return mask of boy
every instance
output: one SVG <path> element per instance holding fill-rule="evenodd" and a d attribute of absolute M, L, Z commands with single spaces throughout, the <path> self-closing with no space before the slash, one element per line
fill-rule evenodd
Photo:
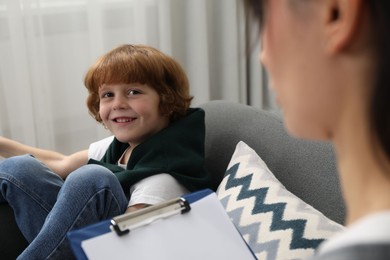
<path fill-rule="evenodd" d="M 99 59 L 89 70 L 85 78 L 85 84 L 89 92 L 87 103 L 91 115 L 112 132 L 113 136 L 90 145 L 89 149 L 67 156 L 54 152 L 27 146 L 5 138 L 0 138 L 0 156 L 11 157 L 0 164 L 0 202 L 8 202 L 13 209 L 19 227 L 30 244 L 18 259 L 71 258 L 72 254 L 66 240 L 66 233 L 70 230 L 175 197 L 187 192 L 205 188 L 211 188 L 211 177 L 203 167 L 204 153 L 204 112 L 200 109 L 189 109 L 192 98 L 189 94 L 189 85 L 187 77 L 178 63 L 166 55 L 151 47 L 139 45 L 124 45 L 114 49 Z"/>

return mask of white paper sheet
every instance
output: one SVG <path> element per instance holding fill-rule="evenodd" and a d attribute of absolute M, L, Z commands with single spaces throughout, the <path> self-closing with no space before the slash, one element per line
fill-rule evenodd
<path fill-rule="evenodd" d="M 128 234 L 120 237 L 114 231 L 82 242 L 82 247 L 88 258 L 92 260 L 107 259 L 163 259 L 167 260 L 184 259 L 194 260 L 213 259 L 235 260 L 256 259 L 253 255 L 231 221 L 217 198 L 215 192 L 193 203 L 192 202 L 190 212 L 173 216 L 165 219 L 159 220 L 148 225 L 133 230 Z"/>

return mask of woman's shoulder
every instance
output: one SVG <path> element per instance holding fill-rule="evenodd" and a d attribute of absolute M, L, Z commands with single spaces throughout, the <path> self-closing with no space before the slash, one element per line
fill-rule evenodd
<path fill-rule="evenodd" d="M 386 260 L 390 259 L 390 242 L 388 243 L 382 243 L 360 244 L 352 245 L 345 247 L 341 247 L 335 250 L 331 251 L 321 254 L 316 255 L 308 260 L 368 260 L 366 259 L 375 260 Z"/>
<path fill-rule="evenodd" d="M 351 225 L 343 231 L 321 245 L 318 251 L 318 255 L 313 259 L 386 259 L 384 258 L 376 258 L 383 254 L 387 254 L 388 258 L 390 255 L 390 210 L 378 213 L 372 214 L 361 219 Z M 340 255 L 348 255 L 352 258 L 334 258 Z M 361 257 L 370 255 L 374 258 L 364 258 Z M 359 256 L 358 258 L 354 258 L 351 256 Z M 357 251 L 360 254 L 356 255 Z"/>

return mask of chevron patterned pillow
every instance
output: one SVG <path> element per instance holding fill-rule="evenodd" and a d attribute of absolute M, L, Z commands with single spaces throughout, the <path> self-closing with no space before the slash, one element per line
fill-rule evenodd
<path fill-rule="evenodd" d="M 217 194 L 228 214 L 258 259 L 300 259 L 312 256 L 319 244 L 337 232 L 341 231 L 344 227 L 329 219 L 320 212 L 304 202 L 290 192 L 279 182 L 256 152 L 243 142 L 239 142 L 230 162 L 224 178 L 219 187 Z"/>

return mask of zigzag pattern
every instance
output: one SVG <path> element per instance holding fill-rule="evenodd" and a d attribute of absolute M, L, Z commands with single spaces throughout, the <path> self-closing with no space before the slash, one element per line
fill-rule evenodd
<path fill-rule="evenodd" d="M 248 225 L 239 227 L 240 232 L 243 236 L 248 245 L 250 246 L 253 252 L 257 253 L 262 253 L 262 254 L 267 256 L 266 259 L 277 259 L 277 253 L 279 246 L 279 240 L 274 240 L 263 243 L 257 243 L 257 235 L 259 232 L 261 223 L 253 223 Z M 229 212 L 229 216 L 230 216 L 233 223 L 240 223 L 240 219 L 243 213 L 243 208 L 238 208 Z M 221 200 L 222 205 L 226 206 L 230 196 L 227 196 Z M 259 258 L 258 254 L 257 255 L 258 259 Z"/>
<path fill-rule="evenodd" d="M 265 173 L 263 168 L 269 171 L 264 162 L 258 157 L 254 158 L 250 151 L 243 151 L 240 156 L 234 155 L 218 192 L 222 204 L 250 247 L 259 259 L 296 259 L 312 255 L 320 243 L 336 231 L 341 230 L 341 226 L 329 220 L 320 213 L 287 191 L 270 172 Z"/>
<path fill-rule="evenodd" d="M 252 190 L 249 190 L 250 183 L 252 182 L 252 175 L 248 175 L 238 179 L 236 176 L 239 166 L 239 162 L 227 170 L 228 180 L 226 185 L 226 189 L 239 186 L 242 186 L 241 191 L 236 199 L 241 200 L 253 197 L 255 198 L 255 203 L 251 214 L 265 213 L 270 212 L 273 214 L 270 230 L 273 231 L 291 229 L 293 231 L 290 245 L 290 249 L 305 248 L 317 248 L 319 244 L 325 240 L 323 239 L 307 239 L 303 237 L 305 226 L 307 221 L 303 219 L 291 220 L 283 220 L 283 214 L 285 211 L 286 203 L 265 204 L 264 201 L 268 191 L 269 187 Z"/>

